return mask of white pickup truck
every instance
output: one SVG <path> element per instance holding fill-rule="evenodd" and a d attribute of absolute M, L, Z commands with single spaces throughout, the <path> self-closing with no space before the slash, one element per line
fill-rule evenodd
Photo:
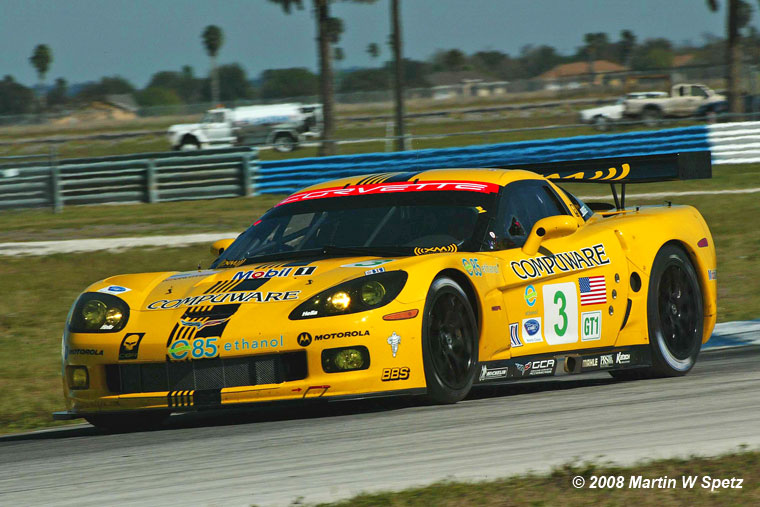
<path fill-rule="evenodd" d="M 685 117 L 703 115 L 710 115 L 725 110 L 726 97 L 717 93 L 705 85 L 699 84 L 676 84 L 672 88 L 669 96 L 661 97 L 637 98 L 627 98 L 624 102 L 624 116 L 631 118 L 639 118 L 649 125 L 657 123 L 662 117 Z"/>
<path fill-rule="evenodd" d="M 317 104 L 309 105 L 294 103 L 284 104 L 211 109 L 205 113 L 200 123 L 192 124 L 177 124 L 170 127 L 168 133 L 169 141 L 173 150 L 190 150 L 239 145 L 270 145 L 275 149 L 282 152 L 292 151 L 303 141 L 320 137 L 322 129 L 322 106 Z"/>

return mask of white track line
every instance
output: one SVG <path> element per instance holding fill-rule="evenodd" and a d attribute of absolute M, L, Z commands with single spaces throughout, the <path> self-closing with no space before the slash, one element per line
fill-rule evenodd
<path fill-rule="evenodd" d="M 714 190 L 696 191 L 672 192 L 662 192 L 633 194 L 626 194 L 626 199 L 633 198 L 651 198 L 674 197 L 684 196 L 705 195 L 734 194 L 748 194 L 760 192 L 759 186 L 754 188 L 744 189 Z M 578 196 L 578 198 L 582 200 L 596 199 L 607 196 L 593 195 L 595 196 L 590 195 L 586 196 Z"/>
<path fill-rule="evenodd" d="M 236 238 L 240 232 L 220 232 L 218 233 L 190 234 L 186 235 L 129 237 L 125 238 L 106 238 L 28 242 L 0 243 L 0 256 L 20 256 L 80 253 L 104 250 L 117 250 L 138 247 L 182 247 L 202 243 L 210 244 L 217 240 L 225 238 Z"/>

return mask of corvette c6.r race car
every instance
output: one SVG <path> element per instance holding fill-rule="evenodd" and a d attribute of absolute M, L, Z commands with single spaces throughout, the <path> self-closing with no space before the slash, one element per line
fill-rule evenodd
<path fill-rule="evenodd" d="M 711 233 L 694 207 L 666 205 L 625 209 L 625 183 L 711 177 L 709 152 L 684 153 L 526 165 L 523 169 L 455 169 L 369 175 L 317 184 L 282 200 L 236 239 L 214 243 L 218 257 L 207 270 L 120 275 L 95 283 L 79 296 L 70 311 L 63 338 L 63 388 L 68 410 L 54 414 L 61 419 L 83 417 L 96 426 L 130 428 L 156 423 L 171 413 L 270 402 L 359 398 L 387 395 L 424 395 L 435 403 L 456 403 L 476 385 L 603 370 L 622 378 L 684 375 L 692 368 L 716 321 L 716 257 Z M 616 205 L 585 204 L 553 182 L 609 182 Z"/>

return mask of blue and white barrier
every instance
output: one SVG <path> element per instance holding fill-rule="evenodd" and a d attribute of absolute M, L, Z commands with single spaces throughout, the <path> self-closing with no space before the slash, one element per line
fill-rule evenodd
<path fill-rule="evenodd" d="M 650 131 L 560 138 L 451 148 L 419 150 L 388 153 L 376 153 L 262 162 L 254 183 L 256 193 L 290 193 L 307 186 L 333 179 L 371 173 L 426 170 L 436 168 L 487 167 L 568 160 L 640 155 L 681 151 L 697 151 L 710 150 L 713 155 L 713 164 L 744 163 L 760 162 L 760 122 L 739 122 Z"/>

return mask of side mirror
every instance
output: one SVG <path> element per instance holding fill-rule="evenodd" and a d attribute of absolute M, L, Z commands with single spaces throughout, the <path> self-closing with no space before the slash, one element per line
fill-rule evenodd
<path fill-rule="evenodd" d="M 559 215 L 544 218 L 535 223 L 527 239 L 522 248 L 523 253 L 531 256 L 536 254 L 541 244 L 544 240 L 563 237 L 570 235 L 577 231 L 580 226 L 578 219 L 569 215 Z"/>
<path fill-rule="evenodd" d="M 234 239 L 222 239 L 214 242 L 211 246 L 210 251 L 215 257 L 219 255 L 229 247 L 234 241 Z"/>

